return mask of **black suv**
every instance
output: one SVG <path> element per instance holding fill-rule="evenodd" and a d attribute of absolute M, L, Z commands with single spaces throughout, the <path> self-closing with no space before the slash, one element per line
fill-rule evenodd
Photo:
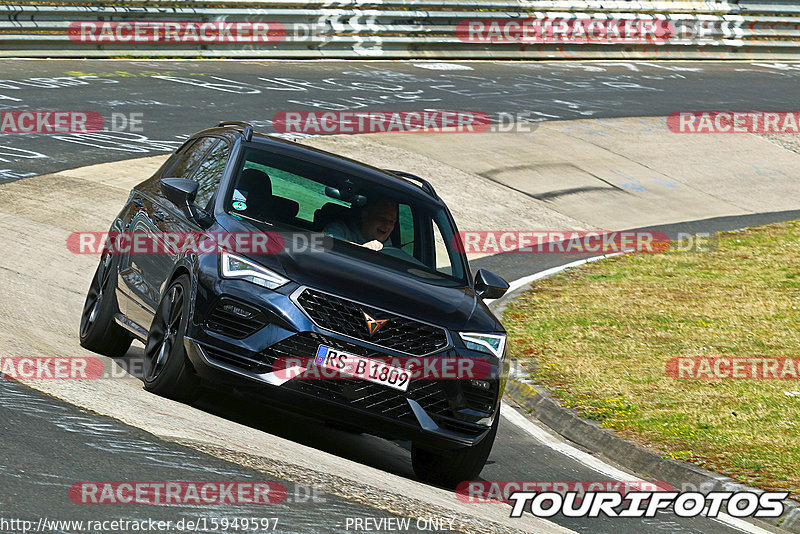
<path fill-rule="evenodd" d="M 428 182 L 406 172 L 384 170 L 282 139 L 256 134 L 248 123 L 227 122 L 195 134 L 175 152 L 153 177 L 136 186 L 112 225 L 107 244 L 89 290 L 80 323 L 80 345 L 111 357 L 125 354 L 134 338 L 145 343 L 145 389 L 178 400 L 193 400 L 201 383 L 244 389 L 270 402 L 336 425 L 392 439 L 411 440 L 414 472 L 423 480 L 449 486 L 477 477 L 489 454 L 497 431 L 501 398 L 507 375 L 504 329 L 481 299 L 501 297 L 509 286 L 498 276 L 480 269 L 473 279 L 451 214 Z M 389 234 L 379 251 L 359 244 L 360 226 L 373 199 L 393 207 L 379 229 Z M 412 360 L 429 370 L 449 358 L 481 363 L 482 374 L 408 373 L 390 362 Z M 241 249 L 220 236 L 270 236 L 271 250 Z M 178 247 L 174 235 L 208 236 L 216 244 L 210 249 Z M 143 253 L 129 244 L 139 238 L 161 245 L 160 253 Z M 128 246 L 116 246 L 124 235 Z"/>

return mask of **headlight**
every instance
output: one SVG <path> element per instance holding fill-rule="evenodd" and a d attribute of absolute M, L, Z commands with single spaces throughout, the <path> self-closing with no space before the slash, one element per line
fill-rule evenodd
<path fill-rule="evenodd" d="M 220 269 L 223 277 L 233 279 L 242 279 L 270 289 L 276 289 L 288 283 L 288 279 L 268 269 L 242 257 L 233 254 L 224 250 L 220 250 Z"/>
<path fill-rule="evenodd" d="M 472 333 L 459 333 L 460 336 L 467 348 L 491 354 L 498 358 L 502 358 L 506 339 L 506 334 Z"/>

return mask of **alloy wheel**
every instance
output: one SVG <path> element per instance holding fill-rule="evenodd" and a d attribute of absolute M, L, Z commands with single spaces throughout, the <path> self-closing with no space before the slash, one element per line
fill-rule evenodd
<path fill-rule="evenodd" d="M 145 354 L 145 358 L 147 363 L 146 380 L 151 382 L 159 376 L 176 344 L 178 337 L 183 310 L 184 294 L 181 286 L 177 284 L 172 286 L 161 304 L 159 316 L 151 328 L 150 337 Z"/>
<path fill-rule="evenodd" d="M 87 335 L 91 327 L 95 322 L 108 286 L 111 273 L 111 255 L 106 251 L 102 257 L 94 278 L 90 286 L 85 303 L 81 318 L 80 334 L 82 338 Z"/>

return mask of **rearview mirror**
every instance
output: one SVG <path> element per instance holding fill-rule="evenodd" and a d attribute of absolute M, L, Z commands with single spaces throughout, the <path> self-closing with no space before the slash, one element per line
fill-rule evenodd
<path fill-rule="evenodd" d="M 348 184 L 349 189 L 344 193 L 339 189 L 331 186 L 325 186 L 325 195 L 331 198 L 348 202 L 355 206 L 361 207 L 365 205 L 368 198 L 360 194 L 352 194 L 352 185 L 349 180 L 344 183 Z"/>
<path fill-rule="evenodd" d="M 478 295 L 485 299 L 496 299 L 501 297 L 507 292 L 509 285 L 503 278 L 485 269 L 479 269 L 476 274 L 475 281 L 475 288 Z"/>

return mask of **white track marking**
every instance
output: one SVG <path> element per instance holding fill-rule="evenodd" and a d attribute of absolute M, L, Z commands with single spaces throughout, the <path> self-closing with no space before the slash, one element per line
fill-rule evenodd
<path fill-rule="evenodd" d="M 536 425 L 505 402 L 500 415 L 529 434 L 538 442 L 610 478 L 625 481 L 643 481 L 636 477 L 606 463 L 594 456 L 573 446 L 550 432 Z"/>
<path fill-rule="evenodd" d="M 569 268 L 576 267 L 591 262 L 623 254 L 623 252 L 618 252 L 610 254 L 597 256 L 579 260 L 555 267 L 521 278 L 510 283 L 508 292 L 513 291 L 531 282 L 548 277 Z"/>
<path fill-rule="evenodd" d="M 625 252 L 618 252 L 609 254 L 597 256 L 572 262 L 545 270 L 513 281 L 509 283 L 509 287 L 506 293 L 510 293 L 534 281 L 545 278 L 569 268 L 576 267 L 591 262 L 623 254 Z M 485 299 L 484 302 L 488 305 L 497 299 Z"/>
<path fill-rule="evenodd" d="M 436 62 L 432 63 L 428 62 L 413 62 L 409 63 L 414 67 L 427 69 L 434 70 L 446 70 L 450 71 L 457 70 L 474 70 L 472 67 L 465 65 L 454 63 Z"/>
<path fill-rule="evenodd" d="M 773 532 L 759 527 L 742 519 L 734 517 L 724 513 L 720 513 L 718 517 L 713 519 L 728 526 L 739 530 L 745 532 L 759 534 L 774 534 Z"/>

